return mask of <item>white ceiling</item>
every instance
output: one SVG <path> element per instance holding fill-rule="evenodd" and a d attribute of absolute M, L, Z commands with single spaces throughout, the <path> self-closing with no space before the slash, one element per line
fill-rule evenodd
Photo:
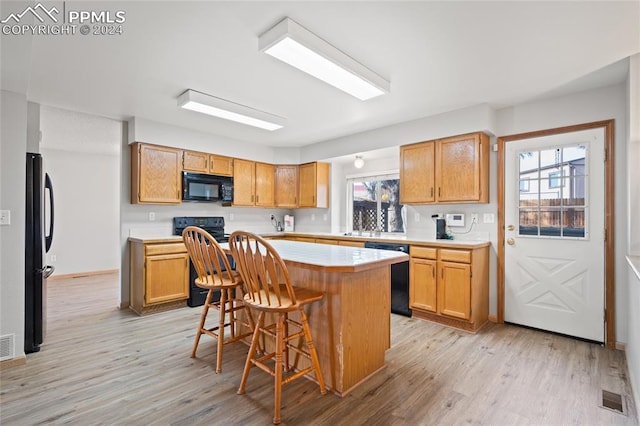
<path fill-rule="evenodd" d="M 126 16 L 122 36 L 37 36 L 31 37 L 2 35 L 2 89 L 26 93 L 30 102 L 119 119 L 138 117 L 223 135 L 235 139 L 282 147 L 295 147 L 478 104 L 487 104 L 499 108 L 565 90 L 579 90 L 623 81 L 627 71 L 623 63 L 595 72 L 640 51 L 640 2 L 530 2 L 512 1 L 490 2 L 365 2 L 171 2 L 67 2 L 67 7 L 94 10 L 125 10 Z M 362 102 L 258 51 L 258 36 L 287 15 L 391 82 L 390 94 Z M 286 127 L 272 133 L 177 108 L 177 95 L 190 88 L 288 118 Z M 6 5 L 3 1 L 2 16 L 6 16 Z"/>

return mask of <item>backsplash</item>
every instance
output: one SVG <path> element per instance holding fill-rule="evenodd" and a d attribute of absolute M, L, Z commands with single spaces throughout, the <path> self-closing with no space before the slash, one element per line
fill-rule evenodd
<path fill-rule="evenodd" d="M 140 205 L 133 206 L 127 215 L 128 236 L 147 238 L 165 237 L 173 234 L 173 218 L 179 216 L 222 216 L 225 220 L 225 232 L 230 233 L 236 230 L 244 230 L 259 233 L 268 233 L 277 231 L 271 223 L 270 215 L 276 215 L 276 220 L 283 222 L 284 214 L 290 214 L 291 210 L 287 209 L 266 209 L 235 207 L 223 207 L 216 203 L 183 203 L 175 206 L 162 206 L 156 205 L 152 206 Z M 150 215 L 155 219 L 150 221 Z"/>
<path fill-rule="evenodd" d="M 405 206 L 407 223 L 406 226 L 408 236 L 414 236 L 424 238 L 435 238 L 436 232 L 436 225 L 435 220 L 432 215 L 438 214 L 443 216 L 448 213 L 463 213 L 465 216 L 465 227 L 447 227 L 448 233 L 454 236 L 454 240 L 488 240 L 493 242 L 496 238 L 497 220 L 497 213 L 490 208 L 493 206 L 486 204 L 479 204 L 461 205 L 457 205 L 417 206 Z M 494 223 L 484 223 L 484 213 L 493 214 Z M 471 216 L 474 212 L 478 214 L 478 223 L 472 225 Z"/>

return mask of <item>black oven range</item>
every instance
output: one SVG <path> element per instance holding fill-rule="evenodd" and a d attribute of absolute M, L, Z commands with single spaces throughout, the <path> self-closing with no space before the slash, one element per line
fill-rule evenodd
<path fill-rule="evenodd" d="M 217 242 L 222 243 L 228 242 L 229 235 L 224 233 L 224 217 L 219 216 L 203 217 L 173 217 L 174 235 L 182 235 L 183 230 L 189 226 L 196 226 L 201 228 L 208 232 Z M 190 288 L 189 297 L 187 301 L 188 306 L 192 307 L 201 306 L 204 304 L 208 290 L 202 289 L 195 285 L 196 271 L 190 262 L 190 275 L 189 273 Z M 214 297 L 212 301 L 219 301 L 219 292 L 214 292 Z M 228 256 L 229 262 L 235 270 L 235 264 L 233 258 Z"/>

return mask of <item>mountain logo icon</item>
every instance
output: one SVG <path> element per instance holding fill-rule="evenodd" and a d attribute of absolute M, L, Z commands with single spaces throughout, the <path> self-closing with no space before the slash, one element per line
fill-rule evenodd
<path fill-rule="evenodd" d="M 35 7 L 29 6 L 25 10 L 18 14 L 12 13 L 0 22 L 3 24 L 7 24 L 7 23 L 12 20 L 16 23 L 19 23 L 20 21 L 26 14 L 31 13 L 40 23 L 44 23 L 44 17 L 48 17 L 57 24 L 58 20 L 54 13 L 57 15 L 60 11 L 55 7 L 50 8 L 52 9 L 48 9 L 39 2 Z"/>

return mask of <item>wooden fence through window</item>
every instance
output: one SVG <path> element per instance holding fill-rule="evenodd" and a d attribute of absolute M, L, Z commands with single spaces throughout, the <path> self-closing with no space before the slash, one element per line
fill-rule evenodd
<path fill-rule="evenodd" d="M 377 201 L 353 201 L 353 230 L 356 231 L 360 230 L 365 231 L 375 231 L 377 226 Z M 388 232 L 388 212 L 390 204 L 389 202 L 381 202 L 381 220 L 382 232 Z M 360 216 L 362 221 L 360 229 Z"/>

